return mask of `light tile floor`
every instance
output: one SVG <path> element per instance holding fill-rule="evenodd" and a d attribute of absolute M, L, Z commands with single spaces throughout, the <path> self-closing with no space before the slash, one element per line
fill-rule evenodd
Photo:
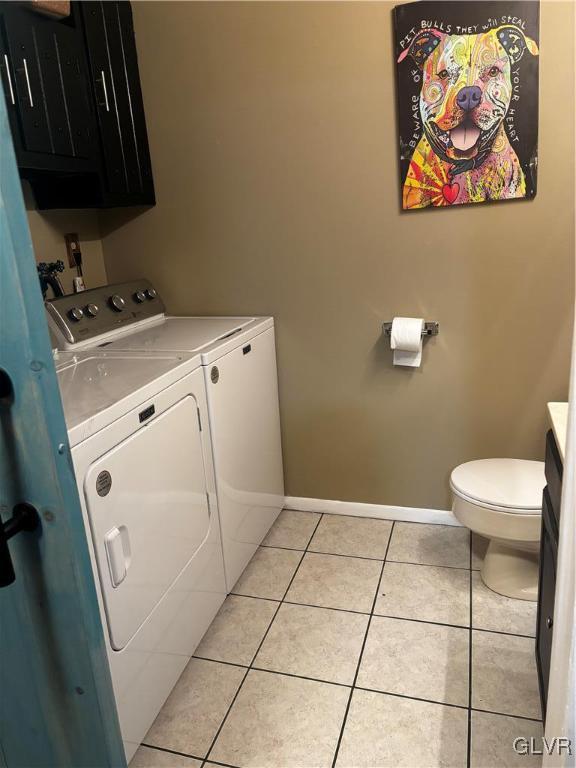
<path fill-rule="evenodd" d="M 172 768 L 222 765 L 234 768 L 401 768 L 498 768 L 539 766 L 538 757 L 517 755 L 511 746 L 515 737 L 539 738 L 542 733 L 534 656 L 535 604 L 500 597 L 484 586 L 478 573 L 486 543 L 461 528 L 326 515 L 284 510 L 221 609 L 131 763 L 131 768 Z"/>

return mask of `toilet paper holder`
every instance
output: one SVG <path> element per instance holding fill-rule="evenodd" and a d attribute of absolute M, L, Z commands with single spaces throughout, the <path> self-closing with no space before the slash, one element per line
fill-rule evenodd
<path fill-rule="evenodd" d="M 433 336 L 438 335 L 439 331 L 439 323 L 436 321 L 427 321 L 424 323 L 424 327 L 422 331 L 422 337 Z M 392 326 L 392 322 L 383 322 L 383 333 L 388 336 L 392 335 L 391 334 Z"/>

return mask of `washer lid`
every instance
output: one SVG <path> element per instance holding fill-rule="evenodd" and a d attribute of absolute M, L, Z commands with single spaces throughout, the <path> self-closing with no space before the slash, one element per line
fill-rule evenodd
<path fill-rule="evenodd" d="M 154 352 L 179 351 L 199 352 L 208 346 L 234 336 L 239 333 L 257 318 L 251 317 L 170 317 L 163 318 L 162 322 L 147 326 L 138 331 L 132 328 L 130 332 L 119 337 L 106 347 L 110 349 L 144 351 Z"/>
<path fill-rule="evenodd" d="M 133 328 L 119 334 L 115 340 L 107 344 L 106 349 L 154 352 L 192 352 L 202 354 L 202 365 L 211 364 L 224 355 L 249 341 L 274 325 L 273 317 L 185 317 L 165 316 L 161 322 L 150 324 L 137 331 Z"/>
<path fill-rule="evenodd" d="M 543 462 L 503 458 L 478 460 L 465 463 L 455 468 L 451 475 L 451 485 L 454 491 L 472 500 L 488 506 L 527 510 L 540 510 L 542 505 L 542 492 L 546 483 Z"/>
<path fill-rule="evenodd" d="M 201 356 L 182 353 L 145 353 L 139 352 L 90 350 L 82 352 L 57 352 L 54 358 L 70 443 L 74 446 L 163 390 L 168 386 L 201 366 Z"/>

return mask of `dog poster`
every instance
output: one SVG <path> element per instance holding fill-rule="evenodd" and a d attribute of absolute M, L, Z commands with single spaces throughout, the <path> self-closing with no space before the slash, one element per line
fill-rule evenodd
<path fill-rule="evenodd" d="M 529 198 L 536 195 L 537 167 L 539 21 L 539 3 L 532 0 L 522 2 L 459 0 L 440 2 L 432 0 L 397 6 L 394 10 L 395 22 L 402 201 L 403 210 Z"/>

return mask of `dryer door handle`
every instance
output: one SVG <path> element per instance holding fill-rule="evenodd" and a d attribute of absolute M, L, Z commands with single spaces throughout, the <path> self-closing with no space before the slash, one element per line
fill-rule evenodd
<path fill-rule="evenodd" d="M 130 551 L 128 533 L 125 526 L 121 526 L 112 528 L 105 536 L 104 541 L 109 568 L 111 581 L 113 588 L 117 587 L 125 580 L 130 562 Z"/>

